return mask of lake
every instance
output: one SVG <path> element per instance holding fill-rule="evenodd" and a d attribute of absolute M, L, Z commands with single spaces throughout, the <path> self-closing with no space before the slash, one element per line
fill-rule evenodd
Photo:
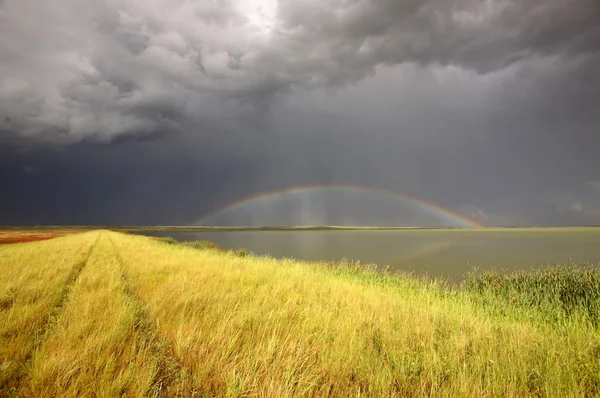
<path fill-rule="evenodd" d="M 144 233 L 153 236 L 170 236 L 177 240 L 210 240 L 227 249 L 247 248 L 257 255 L 266 255 L 278 258 L 289 257 L 310 261 L 347 259 L 369 264 L 389 265 L 390 269 L 424 273 L 436 277 L 459 278 L 472 268 L 513 270 L 568 262 L 600 264 L 600 228 L 498 228 L 494 229 L 438 229 L 375 231 L 354 230 L 314 231 L 261 231 L 175 232 Z"/>

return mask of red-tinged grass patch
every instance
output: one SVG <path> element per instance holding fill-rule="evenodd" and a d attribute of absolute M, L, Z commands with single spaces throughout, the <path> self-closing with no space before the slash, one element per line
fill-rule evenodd
<path fill-rule="evenodd" d="M 0 230 L 0 244 L 22 243 L 46 240 L 76 233 L 86 232 L 84 230 L 74 229 L 56 230 Z"/>

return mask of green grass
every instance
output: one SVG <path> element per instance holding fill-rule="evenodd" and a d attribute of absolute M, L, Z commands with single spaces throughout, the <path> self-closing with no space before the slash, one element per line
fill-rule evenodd
<path fill-rule="evenodd" d="M 214 242 L 202 240 L 200 241 L 178 241 L 171 237 L 155 237 L 154 239 L 160 242 L 165 243 L 169 245 L 178 245 L 184 247 L 200 250 L 207 250 L 214 251 L 222 253 L 229 253 L 239 257 L 247 257 L 252 255 L 252 252 L 246 249 L 242 248 L 234 250 L 227 250 L 222 248 Z"/>
<path fill-rule="evenodd" d="M 463 283 L 463 288 L 467 291 L 472 292 L 482 305 L 496 311 L 509 306 L 516 307 L 534 314 L 539 320 L 554 323 L 566 323 L 569 319 L 578 318 L 596 328 L 600 325 L 600 268 L 589 265 L 568 264 L 507 273 L 492 271 L 475 271 L 470 273 Z"/>
<path fill-rule="evenodd" d="M 352 264 L 310 263 L 240 255 L 203 243 L 177 244 L 113 232 L 95 231 L 49 241 L 0 247 L 1 282 L 0 305 L 0 396 L 225 396 L 297 397 L 497 396 L 592 396 L 600 394 L 600 335 L 597 322 L 599 287 L 598 269 L 569 266 L 514 274 L 473 273 L 460 287 L 449 288 L 444 282 L 390 274 Z M 27 319 L 37 320 L 31 329 Z"/>

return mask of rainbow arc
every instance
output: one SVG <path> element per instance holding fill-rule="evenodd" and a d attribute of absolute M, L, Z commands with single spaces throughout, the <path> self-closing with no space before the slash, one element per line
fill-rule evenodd
<path fill-rule="evenodd" d="M 459 227 L 468 227 L 472 228 L 483 227 L 480 223 L 463 215 L 428 201 L 405 194 L 396 192 L 386 189 L 348 185 L 339 185 L 331 186 L 316 185 L 312 186 L 297 186 L 279 190 L 267 192 L 252 196 L 230 203 L 211 212 L 205 215 L 194 223 L 196 225 L 206 225 L 216 219 L 234 211 L 260 202 L 273 200 L 289 196 L 298 196 L 320 192 L 365 193 L 372 193 L 389 196 L 403 203 L 418 207 L 425 212 L 445 220 Z"/>

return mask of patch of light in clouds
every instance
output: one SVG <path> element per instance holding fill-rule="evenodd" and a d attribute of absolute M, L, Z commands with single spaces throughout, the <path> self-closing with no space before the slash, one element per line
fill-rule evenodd
<path fill-rule="evenodd" d="M 251 28 L 261 34 L 267 34 L 271 32 L 274 26 L 277 10 L 277 0 L 236 0 L 235 5 L 239 12 L 247 18 Z"/>

